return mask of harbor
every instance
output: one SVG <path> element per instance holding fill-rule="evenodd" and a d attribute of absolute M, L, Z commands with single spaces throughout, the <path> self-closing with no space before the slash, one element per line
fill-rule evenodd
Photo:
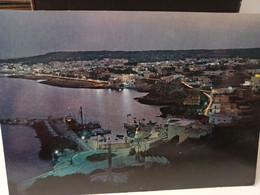
<path fill-rule="evenodd" d="M 52 150 L 48 149 L 47 152 L 42 152 L 42 143 L 40 139 L 55 140 L 55 143 L 62 148 L 70 148 L 75 151 L 84 151 L 73 139 L 73 133 L 65 128 L 67 125 L 64 121 L 69 116 L 75 119 L 80 123 L 79 110 L 81 105 L 83 112 L 83 119 L 85 124 L 100 124 L 103 130 L 111 130 L 111 134 L 106 135 L 112 139 L 109 141 L 114 143 L 112 147 L 125 148 L 125 137 L 128 136 L 123 124 L 128 121 L 126 115 L 130 113 L 140 119 L 146 114 L 149 119 L 160 122 L 162 120 L 157 117 L 160 113 L 159 106 L 141 105 L 133 99 L 144 94 L 131 90 L 126 89 L 120 92 L 114 90 L 100 89 L 79 89 L 59 88 L 41 84 L 32 80 L 9 78 L 4 76 L 0 78 L 0 82 L 5 84 L 0 87 L 1 94 L 6 94 L 2 98 L 0 107 L 2 111 L 0 115 L 4 147 L 6 156 L 7 174 L 10 182 L 18 183 L 40 175 L 53 169 L 52 156 Z M 102 134 L 101 128 L 99 127 L 93 131 L 92 139 L 100 139 L 100 147 L 101 149 L 106 147 L 107 142 L 104 142 L 103 136 L 99 135 L 94 136 L 98 131 Z M 24 139 L 18 139 L 24 136 L 17 137 L 20 133 L 26 137 L 26 151 L 23 147 L 24 143 Z M 39 136 L 40 130 L 37 135 L 36 129 L 43 129 L 44 134 Z M 13 142 L 22 147 L 12 147 L 8 144 Z M 83 135 L 75 137 L 82 139 L 82 136 L 88 137 L 88 135 L 83 133 Z M 44 158 L 40 158 L 40 151 Z M 26 169 L 26 175 L 22 172 Z M 56 132 L 52 134 L 49 130 Z M 52 142 L 48 141 L 46 146 Z M 57 97 L 61 100 L 57 102 Z M 109 115 L 110 111 L 114 115 Z M 63 145 L 58 144 L 61 141 Z M 49 117 L 51 113 L 53 117 Z M 52 126 L 48 130 L 48 126 Z M 30 169 L 26 168 L 30 165 Z M 55 119 L 56 123 L 52 121 Z"/>
<path fill-rule="evenodd" d="M 41 84 L 32 80 L 19 80 L 15 78 L 0 77 L 3 80 L 13 82 L 18 91 L 13 98 L 10 93 L 5 97 L 2 105 L 4 112 L 0 121 L 3 126 L 3 133 L 5 149 L 5 153 L 8 153 L 6 161 L 8 162 L 7 173 L 10 181 L 21 194 L 26 194 L 41 182 L 47 183 L 53 178 L 59 178 L 76 177 L 81 174 L 85 175 L 94 186 L 96 182 L 109 183 L 114 187 L 119 184 L 123 186 L 134 178 L 132 172 L 141 176 L 147 176 L 146 170 L 155 170 L 159 167 L 161 172 L 168 172 L 167 167 L 173 174 L 177 167 L 184 168 L 186 163 L 193 159 L 193 154 L 198 157 L 202 153 L 206 156 L 214 155 L 214 159 L 219 156 L 229 161 L 228 153 L 219 153 L 218 149 L 229 144 L 230 137 L 237 137 L 236 140 L 241 140 L 241 136 L 253 140 L 257 131 L 256 124 L 249 117 L 253 112 L 255 117 L 258 113 L 251 104 L 256 101 L 257 96 L 244 89 L 237 89 L 236 93 L 232 88 L 213 90 L 202 90 L 184 82 L 174 81 L 166 83 L 160 80 L 148 94 L 142 93 L 127 89 L 120 91 L 105 89 L 80 89 L 58 88 Z M 17 132 L 21 129 L 27 129 L 35 132 L 35 136 L 31 136 L 26 143 L 27 152 L 31 148 L 33 152 L 33 158 L 28 159 L 23 156 L 19 157 L 23 153 L 24 147 L 19 148 L 21 153 L 17 155 L 15 150 L 5 146 L 13 140 L 14 132 L 10 131 L 8 127 L 14 127 Z M 245 139 L 243 144 L 235 142 L 231 144 L 232 157 L 239 158 L 244 155 L 252 159 L 256 158 L 253 153 L 248 153 L 251 146 L 245 147 L 248 143 Z M 21 170 L 32 162 L 38 162 L 31 167 L 36 168 L 44 162 L 45 167 L 33 172 L 29 171 L 24 177 L 20 171 L 19 180 L 14 177 L 13 172 L 16 162 Z M 158 117 L 162 107 L 139 103 L 140 100 L 156 104 L 164 100 L 172 106 L 170 112 L 163 117 Z M 229 109 L 231 118 L 218 119 L 221 109 L 216 107 L 216 103 L 222 104 L 224 112 Z M 21 84 L 32 87 L 37 87 L 38 93 L 28 89 L 28 93 L 23 93 Z M 245 128 L 245 123 L 252 123 L 251 132 L 241 132 Z M 39 141 L 39 145 L 35 149 L 30 146 L 30 139 Z M 8 92 L 8 85 L 4 85 L 0 90 Z M 183 105 L 182 110 L 176 110 L 176 105 Z M 157 93 L 165 94 L 161 100 Z M 235 153 L 237 146 L 242 154 Z M 19 159 L 27 162 L 20 164 Z M 200 164 L 196 164 L 196 168 L 200 168 Z M 237 167 L 244 167 L 238 163 Z M 163 91 L 160 85 L 164 85 Z M 226 91 L 230 91 L 228 96 Z M 15 139 L 18 143 L 20 139 Z"/>
<path fill-rule="evenodd" d="M 1 124 L 6 125 L 19 127 L 20 126 L 26 126 L 34 129 L 41 144 L 41 149 L 39 153 L 40 158 L 53 161 L 51 170 L 17 184 L 17 188 L 20 192 L 24 192 L 28 188 L 39 178 L 45 178 L 52 175 L 55 176 L 62 176 L 80 173 L 88 174 L 97 169 L 107 169 L 107 164 L 106 159 L 108 159 L 107 150 L 109 147 L 113 155 L 113 168 L 121 168 L 129 166 L 147 166 L 151 163 L 167 164 L 168 160 L 163 157 L 144 157 L 142 153 L 147 150 L 152 144 L 168 138 L 164 133 L 159 136 L 160 131 L 154 132 L 159 126 L 155 123 L 139 123 L 136 128 L 135 136 L 126 136 L 117 134 L 115 137 L 111 136 L 111 131 L 102 129 L 100 124 L 91 122 L 87 123 L 83 123 L 83 116 L 82 107 L 80 107 L 79 113 L 80 117 L 79 121 L 69 116 L 61 118 L 54 118 L 50 116 L 46 119 L 31 119 L 21 118 L 1 120 Z M 99 154 L 104 155 L 104 159 L 97 157 L 97 159 L 93 161 L 85 160 L 89 157 L 94 156 Z M 129 130 L 125 125 L 125 131 Z"/>

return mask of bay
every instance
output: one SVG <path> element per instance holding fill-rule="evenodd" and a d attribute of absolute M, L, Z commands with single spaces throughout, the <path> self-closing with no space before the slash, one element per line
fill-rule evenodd
<path fill-rule="evenodd" d="M 137 121 L 144 119 L 154 121 L 161 122 L 161 118 L 157 117 L 160 113 L 160 107 L 141 104 L 133 98 L 146 95 L 142 93 L 133 90 L 125 89 L 120 92 L 108 89 L 94 89 L 64 88 L 51 86 L 42 84 L 36 81 L 23 79 L 9 78 L 4 76 L 0 78 L 0 119 L 11 119 L 21 117 L 31 119 L 45 119 L 51 115 L 54 117 L 64 117 L 70 115 L 78 119 L 80 105 L 83 109 L 84 122 L 92 122 L 96 121 L 100 123 L 103 129 L 111 129 L 112 135 L 121 134 L 126 135 L 123 125 L 127 120 L 127 115 L 131 114 L 128 120 L 133 122 L 133 117 L 137 117 Z M 36 132 L 30 127 L 2 125 L 2 134 L 5 154 L 8 179 L 15 182 L 19 182 L 51 169 L 51 163 L 39 159 L 38 154 L 40 150 L 40 144 L 39 139 L 35 138 Z"/>

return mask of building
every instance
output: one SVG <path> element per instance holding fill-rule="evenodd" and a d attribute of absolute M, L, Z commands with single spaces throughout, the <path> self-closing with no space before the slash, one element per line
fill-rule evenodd
<path fill-rule="evenodd" d="M 229 103 L 229 96 L 225 95 L 216 95 L 214 98 L 214 103 L 218 103 L 221 104 L 225 103 Z"/>
<path fill-rule="evenodd" d="M 211 118 L 205 115 L 196 115 L 193 119 L 198 121 L 203 124 L 209 124 L 209 118 Z"/>
<path fill-rule="evenodd" d="M 236 96 L 242 99 L 246 99 L 248 100 L 252 99 L 253 93 L 252 94 L 252 89 L 250 88 L 240 88 L 235 91 L 235 96 Z"/>
<path fill-rule="evenodd" d="M 223 72 L 224 71 L 218 70 L 216 71 L 205 71 L 204 70 L 203 75 L 212 76 L 221 76 Z"/>
<path fill-rule="evenodd" d="M 213 114 L 220 113 L 221 109 L 221 104 L 219 103 L 213 103 L 210 108 L 209 112 L 211 113 L 209 114 Z"/>
<path fill-rule="evenodd" d="M 217 113 L 215 114 L 214 114 L 211 116 L 209 121 L 211 121 L 209 122 L 216 125 L 223 124 L 229 124 L 231 123 L 233 119 L 233 115 L 224 113 Z"/>
<path fill-rule="evenodd" d="M 120 79 L 116 78 L 113 78 L 115 79 L 111 79 L 109 82 L 109 85 L 114 88 L 120 88 L 121 83 Z"/>
<path fill-rule="evenodd" d="M 192 94 L 194 95 L 191 95 L 184 99 L 186 100 L 183 101 L 183 105 L 200 105 L 200 95 L 196 94 Z"/>
<path fill-rule="evenodd" d="M 191 127 L 184 130 L 180 132 L 179 137 L 179 143 L 185 142 L 184 141 L 188 138 L 193 138 L 198 139 L 207 135 L 210 135 L 212 132 L 213 127 L 210 125 L 204 125 L 200 123 L 196 123 L 191 126 Z"/>
<path fill-rule="evenodd" d="M 197 120 L 193 120 L 176 118 L 171 118 L 173 119 L 169 119 L 166 124 L 168 124 L 168 140 L 169 140 L 177 136 L 179 136 L 179 143 L 185 142 L 184 141 L 188 138 L 195 138 L 197 139 L 201 137 L 201 136 L 205 136 L 212 133 L 212 128 L 213 128 L 211 124 L 203 124 Z"/>
<path fill-rule="evenodd" d="M 251 77 L 251 83 L 253 86 L 254 87 L 258 89 L 260 88 L 260 75 L 258 74 L 257 74 L 253 77 Z"/>
<path fill-rule="evenodd" d="M 231 103 L 229 100 L 229 96 L 225 95 L 216 95 L 214 98 L 214 103 L 212 105 L 210 109 L 210 113 L 212 114 L 216 114 L 222 112 L 228 112 L 228 113 L 230 112 L 237 113 L 237 107 L 236 103 Z"/>

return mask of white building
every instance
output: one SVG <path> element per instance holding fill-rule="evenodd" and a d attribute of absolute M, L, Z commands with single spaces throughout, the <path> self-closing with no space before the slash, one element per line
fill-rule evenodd
<path fill-rule="evenodd" d="M 210 118 L 209 121 L 210 123 L 218 125 L 219 124 L 228 124 L 232 122 L 232 120 L 233 116 L 229 114 L 219 113 L 215 113 L 217 114 L 213 114 Z"/>

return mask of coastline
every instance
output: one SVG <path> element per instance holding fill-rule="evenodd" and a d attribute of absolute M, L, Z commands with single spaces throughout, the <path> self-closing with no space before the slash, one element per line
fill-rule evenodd
<path fill-rule="evenodd" d="M 11 76 L 7 76 L 10 78 L 17 78 L 21 79 L 36 80 L 34 81 L 40 80 L 44 80 L 39 82 L 39 83 L 54 86 L 68 88 L 85 88 L 100 89 L 104 89 L 109 88 L 103 85 L 105 84 L 101 84 L 89 81 L 77 80 L 75 79 L 59 78 L 47 76 L 28 75 L 13 75 Z"/>
<path fill-rule="evenodd" d="M 138 88 L 128 88 L 140 92 L 144 92 L 149 94 L 144 96 L 133 98 L 141 104 L 162 106 L 161 110 L 161 117 L 165 117 L 170 114 L 179 115 L 184 115 L 187 110 L 189 110 L 189 106 L 183 106 L 180 101 L 180 97 L 177 97 L 168 99 L 166 98 L 172 96 L 167 93 L 177 90 L 169 86 L 165 89 L 163 89 L 168 95 L 162 97 L 158 96 L 156 88 L 161 89 L 162 85 L 157 85 L 152 88 L 148 89 L 150 87 Z M 7 78 L 12 78 L 25 79 L 37 81 L 41 84 L 64 88 L 74 88 L 97 89 L 107 89 L 118 90 L 121 88 L 117 88 L 93 81 L 82 80 L 78 79 L 47 76 L 37 75 L 12 75 Z M 181 97 L 184 95 L 185 96 L 190 93 L 191 89 L 187 88 L 185 93 Z M 179 109 L 183 107 L 185 109 Z"/>
<path fill-rule="evenodd" d="M 71 78 L 48 76 L 30 75 L 11 75 L 6 77 L 10 78 L 25 79 L 37 81 L 41 84 L 65 88 L 77 88 L 96 89 L 107 89 L 118 90 L 122 88 L 115 87 L 106 85 L 103 83 L 108 83 L 105 81 L 97 81 L 93 80 L 89 81 L 87 80 L 83 80 Z M 138 87 L 126 88 L 128 89 L 135 90 L 139 92 L 146 93 L 150 91 L 151 89 L 152 88 L 148 86 L 146 87 Z"/>

